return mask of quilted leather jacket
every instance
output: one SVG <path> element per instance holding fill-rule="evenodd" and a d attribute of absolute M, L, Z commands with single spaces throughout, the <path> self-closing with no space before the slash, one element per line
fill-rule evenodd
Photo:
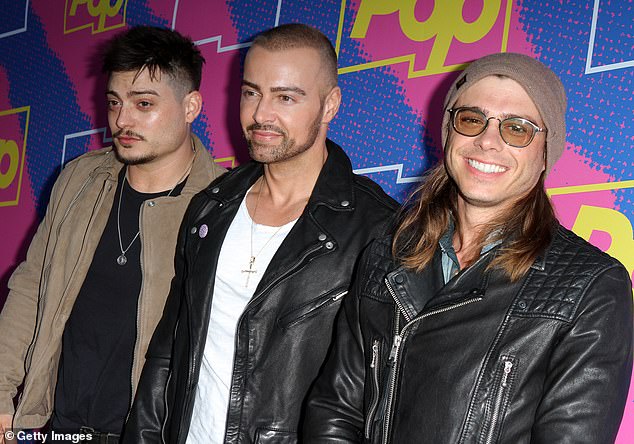
<path fill-rule="evenodd" d="M 398 205 L 368 178 L 354 175 L 348 158 L 341 148 L 329 141 L 327 158 L 305 210 L 276 253 L 238 322 L 225 443 L 297 443 L 299 423 L 304 410 L 306 396 L 323 363 L 331 342 L 335 315 L 351 284 L 352 276 L 363 249 L 382 232 Z M 262 173 L 262 164 L 250 163 L 231 171 L 194 198 L 183 221 L 176 256 L 176 275 L 163 317 L 151 341 L 136 398 L 123 437 L 125 443 L 184 443 L 188 434 L 213 297 L 216 264 L 225 234 L 246 192 Z M 200 231 L 202 225 L 207 225 L 209 235 L 204 236 Z"/>
<path fill-rule="evenodd" d="M 485 270 L 497 250 L 491 250 L 444 285 L 440 253 L 421 274 L 406 270 L 394 263 L 390 254 L 390 239 L 377 240 L 364 256 L 357 279 L 340 315 L 333 352 L 309 399 L 304 432 L 305 442 L 432 443 L 613 443 L 618 430 L 626 400 L 632 367 L 632 289 L 627 270 L 618 262 L 559 225 L 551 245 L 519 282 L 511 283 L 499 270 Z"/>

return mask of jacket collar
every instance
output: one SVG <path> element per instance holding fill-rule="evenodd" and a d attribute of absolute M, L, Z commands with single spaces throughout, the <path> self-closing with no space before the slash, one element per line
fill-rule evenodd
<path fill-rule="evenodd" d="M 485 269 L 495 255 L 495 249 L 482 254 L 478 260 L 469 267 L 461 271 L 458 275 L 445 285 L 443 280 L 441 260 L 439 250 L 437 250 L 431 263 L 420 273 L 401 267 L 387 274 L 386 278 L 391 289 L 391 294 L 405 319 L 409 321 L 424 311 L 461 301 L 468 298 L 477 297 L 484 297 L 488 286 L 490 272 Z"/>
<path fill-rule="evenodd" d="M 350 160 L 341 147 L 327 138 L 326 144 L 328 152 L 328 156 L 319 175 L 307 206 L 308 210 L 320 205 L 325 205 L 333 209 L 342 210 L 354 210 L 356 202 L 353 190 L 354 175 Z M 247 191 L 263 173 L 263 164 L 251 161 L 228 174 L 220 183 L 212 183 L 205 191 L 208 197 L 225 202 L 243 198 Z"/>

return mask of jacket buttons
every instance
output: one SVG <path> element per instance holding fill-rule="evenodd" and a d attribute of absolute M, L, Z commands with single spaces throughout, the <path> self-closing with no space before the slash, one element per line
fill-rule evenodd
<path fill-rule="evenodd" d="M 341 206 L 346 207 L 348 207 L 350 205 L 349 201 L 345 200 L 341 202 Z"/>
<path fill-rule="evenodd" d="M 197 227 L 192 227 L 190 231 L 191 234 L 195 234 L 197 231 Z"/>
<path fill-rule="evenodd" d="M 527 303 L 524 301 L 519 301 L 518 306 L 519 308 L 523 310 L 527 308 Z"/>
<path fill-rule="evenodd" d="M 219 187 L 215 187 L 210 191 L 214 194 L 217 194 L 219 191 Z"/>
<path fill-rule="evenodd" d="M 153 201 L 150 201 L 147 203 L 148 207 L 153 207 L 157 204 Z"/>
<path fill-rule="evenodd" d="M 394 277 L 394 281 L 399 284 L 403 284 L 405 280 L 403 275 L 399 274 Z"/>
<path fill-rule="evenodd" d="M 327 236 L 325 234 L 321 233 L 320 235 L 319 233 L 318 239 L 319 241 L 323 241 L 326 240 Z"/>
<path fill-rule="evenodd" d="M 330 250 L 333 249 L 334 245 L 333 242 L 329 241 L 325 243 L 325 247 Z"/>

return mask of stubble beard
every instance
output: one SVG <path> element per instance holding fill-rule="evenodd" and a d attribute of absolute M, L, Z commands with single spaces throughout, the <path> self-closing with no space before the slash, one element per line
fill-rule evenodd
<path fill-rule="evenodd" d="M 253 124 L 247 127 L 245 133 L 250 157 L 254 160 L 263 163 L 274 163 L 288 160 L 310 149 L 318 138 L 321 125 L 322 106 L 317 116 L 309 127 L 305 142 L 298 146 L 296 140 L 289 137 L 286 131 L 279 127 L 272 125 Z M 249 138 L 249 131 L 253 130 L 263 130 L 274 131 L 282 135 L 282 140 L 278 145 L 274 146 L 258 144 Z"/>
<path fill-rule="evenodd" d="M 151 152 L 147 153 L 141 153 L 134 157 L 131 156 L 125 151 L 129 148 L 118 141 L 117 137 L 123 134 L 139 138 L 141 142 L 146 142 L 145 138 L 139 134 L 129 131 L 121 130 L 113 134 L 113 142 L 115 149 L 115 154 L 118 160 L 122 163 L 129 166 L 134 165 L 140 165 L 149 163 L 156 159 L 157 157 L 156 153 Z"/>

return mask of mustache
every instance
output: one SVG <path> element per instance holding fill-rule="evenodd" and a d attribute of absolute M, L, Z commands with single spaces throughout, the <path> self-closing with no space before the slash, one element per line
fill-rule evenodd
<path fill-rule="evenodd" d="M 261 124 L 255 123 L 246 127 L 247 132 L 248 131 L 265 131 L 274 132 L 284 136 L 286 136 L 286 132 L 281 128 L 277 126 L 268 124 Z"/>
<path fill-rule="evenodd" d="M 129 130 L 124 130 L 122 129 L 112 134 L 113 139 L 114 138 L 118 138 L 122 135 L 130 137 L 134 137 L 139 139 L 142 140 L 146 140 L 143 136 L 139 134 Z"/>

